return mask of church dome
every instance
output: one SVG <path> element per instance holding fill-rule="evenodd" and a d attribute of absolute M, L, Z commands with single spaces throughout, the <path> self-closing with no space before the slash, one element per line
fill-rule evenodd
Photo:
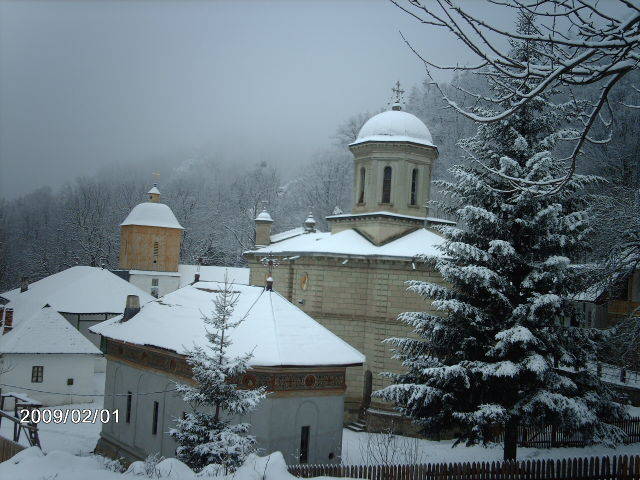
<path fill-rule="evenodd" d="M 357 145 L 368 141 L 387 142 L 410 142 L 428 146 L 434 146 L 431 134 L 425 124 L 417 117 L 407 112 L 402 111 L 394 106 L 394 109 L 377 114 L 368 120 L 359 131 L 357 138 L 351 145 Z"/>
<path fill-rule="evenodd" d="M 161 203 L 151 202 L 145 202 L 135 206 L 126 218 L 121 224 L 121 226 L 131 225 L 148 226 L 162 227 L 166 228 L 183 229 L 169 206 Z"/>

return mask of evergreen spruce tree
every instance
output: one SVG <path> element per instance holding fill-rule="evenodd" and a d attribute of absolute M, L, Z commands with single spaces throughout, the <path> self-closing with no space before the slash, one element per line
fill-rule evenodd
<path fill-rule="evenodd" d="M 575 313 L 570 298 L 584 289 L 581 270 L 572 266 L 588 249 L 589 221 L 581 190 L 595 178 L 574 175 L 564 188 L 552 195 L 541 194 L 545 181 L 562 176 L 565 166 L 551 155 L 559 140 L 573 133 L 561 128 L 569 122 L 572 113 L 567 105 L 553 105 L 547 96 L 539 97 L 508 118 L 499 122 L 478 124 L 476 136 L 461 142 L 470 162 L 452 168 L 453 182 L 436 182 L 447 197 L 442 207 L 458 217 L 458 226 L 442 228 L 445 241 L 435 265 L 446 284 L 415 281 L 408 287 L 432 302 L 430 311 L 405 313 L 399 318 L 413 328 L 414 338 L 388 338 L 405 370 L 402 374 L 388 374 L 393 383 L 375 394 L 393 403 L 427 433 L 436 433 L 453 427 L 457 432 L 457 441 L 472 445 L 496 440 L 496 427 L 504 428 L 504 459 L 516 459 L 518 426 L 555 425 L 558 429 L 581 433 L 595 442 L 612 443 L 620 441 L 624 433 L 608 421 L 622 416 L 621 406 L 613 402 L 612 392 L 584 367 L 596 359 L 598 332 L 572 326 Z M 518 100 L 504 80 L 494 77 L 492 94 L 503 99 L 502 107 Z M 522 59 L 533 53 L 526 43 L 511 45 Z M 509 178 L 531 183 L 530 189 L 515 189 Z M 526 17 L 519 18 L 520 34 L 533 27 Z"/>
<path fill-rule="evenodd" d="M 205 347 L 197 346 L 188 353 L 187 361 L 192 369 L 195 386 L 179 384 L 177 390 L 183 394 L 183 399 L 191 405 L 193 411 L 186 414 L 184 418 L 176 419 L 176 427 L 168 432 L 178 442 L 177 457 L 196 471 L 210 464 L 217 464 L 225 474 L 233 471 L 241 465 L 248 454 L 255 450 L 255 438 L 247 434 L 250 425 L 246 423 L 232 424 L 230 417 L 243 415 L 253 410 L 265 396 L 264 388 L 249 390 L 240 390 L 234 381 L 247 371 L 251 352 L 231 359 L 226 352 L 231 343 L 228 331 L 236 327 L 241 321 L 232 321 L 231 317 L 238 298 L 225 278 L 224 288 L 217 295 L 213 303 L 214 307 L 211 316 L 202 316 L 208 327 L 206 336 L 209 344 Z"/>

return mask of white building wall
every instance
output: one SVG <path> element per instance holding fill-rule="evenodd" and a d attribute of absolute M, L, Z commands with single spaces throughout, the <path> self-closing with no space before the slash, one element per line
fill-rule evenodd
<path fill-rule="evenodd" d="M 175 390 L 175 382 L 181 379 L 144 368 L 138 368 L 128 363 L 109 358 L 107 364 L 105 386 L 104 409 L 119 411 L 119 421 L 102 425 L 101 442 L 107 442 L 118 450 L 117 455 L 133 459 L 143 459 L 151 453 L 158 452 L 166 457 L 175 456 L 176 442 L 167 433 L 175 424 L 175 419 L 190 409 Z M 235 417 L 232 422 L 247 422 L 251 424 L 250 433 L 256 436 L 258 447 L 263 454 L 281 451 L 289 464 L 298 464 L 301 430 L 304 425 L 310 428 L 309 456 L 308 463 L 312 464 L 337 462 L 340 457 L 344 414 L 344 398 L 342 394 L 315 396 L 305 392 L 282 397 L 269 396 L 261 402 L 256 410 L 243 417 Z M 152 431 L 154 402 L 158 402 L 158 422 L 156 435 Z M 131 391 L 131 409 L 127 423 L 127 396 Z"/>
<path fill-rule="evenodd" d="M 170 275 L 162 275 L 162 272 L 158 272 L 158 276 L 153 272 L 149 272 L 144 274 L 130 274 L 129 282 L 150 294 L 153 294 L 153 288 L 152 284 L 154 279 L 158 279 L 158 298 L 179 289 L 180 277 L 178 274 Z"/>
<path fill-rule="evenodd" d="M 3 393 L 14 392 L 23 394 L 46 405 L 62 405 L 72 403 L 88 403 L 94 401 L 92 397 L 77 396 L 77 394 L 94 394 L 94 366 L 98 355 L 84 354 L 3 354 L 0 358 L 0 381 Z M 43 366 L 43 381 L 39 383 L 32 383 L 32 366 Z M 73 378 L 73 385 L 67 385 L 67 380 Z M 42 393 L 33 390 L 53 393 Z"/>

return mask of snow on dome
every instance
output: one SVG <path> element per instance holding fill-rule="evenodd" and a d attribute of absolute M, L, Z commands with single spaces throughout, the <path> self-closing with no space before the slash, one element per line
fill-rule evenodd
<path fill-rule="evenodd" d="M 359 365 L 366 360 L 361 353 L 276 292 L 256 286 L 230 284 L 238 299 L 230 319 L 231 323 L 243 319 L 239 325 L 229 330 L 229 336 L 232 342 L 229 352 L 230 357 L 252 352 L 253 356 L 249 361 L 250 366 L 312 366 Z M 207 346 L 207 325 L 203 320 L 203 313 L 210 315 L 216 295 L 225 287 L 221 282 L 199 282 L 179 289 L 143 306 L 140 312 L 126 322 L 121 322 L 121 315 L 90 327 L 90 331 L 114 339 L 140 345 L 148 345 L 168 349 L 184 355 L 195 346 Z"/>
<path fill-rule="evenodd" d="M 376 115 L 368 120 L 361 129 L 356 140 L 350 145 L 354 145 L 370 141 L 397 141 L 411 142 L 429 146 L 434 146 L 431 134 L 425 124 L 415 116 L 407 112 L 399 110 L 389 110 Z"/>
<path fill-rule="evenodd" d="M 266 209 L 263 209 L 258 215 L 255 219 L 257 221 L 264 221 L 273 222 L 272 218 L 268 212 L 267 213 Z"/>
<path fill-rule="evenodd" d="M 121 226 L 129 225 L 152 226 L 180 229 L 184 229 L 179 223 L 172 211 L 167 205 L 161 203 L 145 202 L 135 206 L 126 218 L 121 224 Z"/>
<path fill-rule="evenodd" d="M 160 194 L 160 192 L 156 185 L 155 185 L 149 190 L 148 194 Z"/>

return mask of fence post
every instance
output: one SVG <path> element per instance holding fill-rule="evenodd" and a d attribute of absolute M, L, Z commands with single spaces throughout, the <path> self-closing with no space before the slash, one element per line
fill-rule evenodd
<path fill-rule="evenodd" d="M 625 368 L 621 368 L 620 373 L 620 380 L 622 383 L 626 383 L 626 370 Z"/>
<path fill-rule="evenodd" d="M 598 378 L 601 378 L 602 376 L 602 364 L 598 362 L 597 365 L 597 374 Z"/>

